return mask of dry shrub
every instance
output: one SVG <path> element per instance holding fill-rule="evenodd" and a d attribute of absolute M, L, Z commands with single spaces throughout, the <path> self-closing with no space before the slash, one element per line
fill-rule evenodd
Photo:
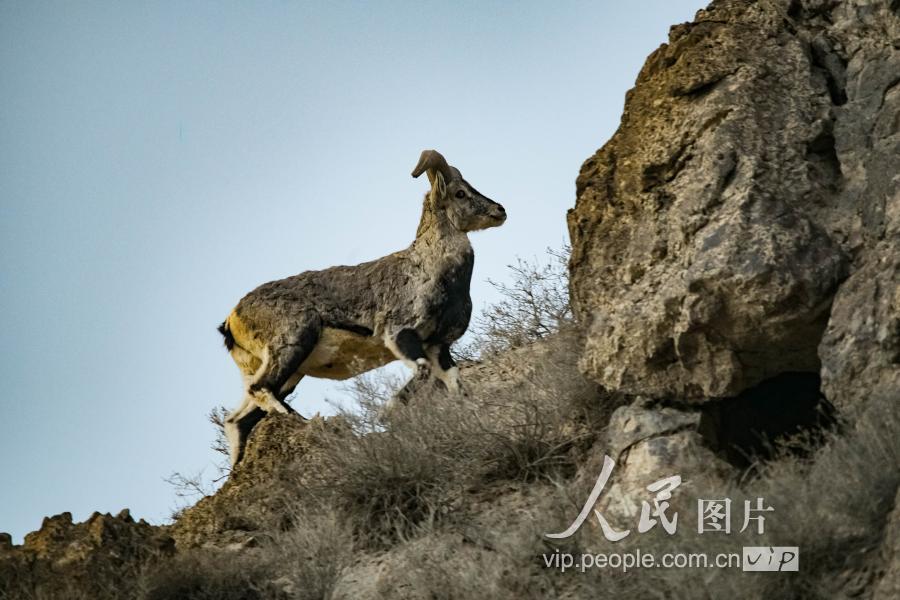
<path fill-rule="evenodd" d="M 350 530 L 340 515 L 330 510 L 315 510 L 297 503 L 289 509 L 292 528 L 286 531 L 273 531 L 269 536 L 261 537 L 255 547 L 238 549 L 202 548 L 185 551 L 142 576 L 139 582 L 142 600 L 167 600 L 175 598 L 182 600 L 320 600 L 329 596 L 341 572 L 352 560 L 354 549 Z"/>
<path fill-rule="evenodd" d="M 323 441 L 329 446 L 323 457 L 333 478 L 323 483 L 321 501 L 342 507 L 357 526 L 357 532 L 364 544 L 384 548 L 414 534 L 420 522 L 442 520 L 456 512 L 468 490 L 500 481 L 527 481 L 572 476 L 580 455 L 594 442 L 600 410 L 587 411 L 591 401 L 602 405 L 596 387 L 584 380 L 575 368 L 571 335 L 561 334 L 547 341 L 538 367 L 528 369 L 514 385 L 499 385 L 493 378 L 467 380 L 465 398 L 426 385 L 413 392 L 408 405 L 385 410 L 399 384 L 372 376 L 355 382 L 353 390 L 360 408 L 343 412 L 343 418 L 352 424 L 355 436 L 334 436 Z"/>
<path fill-rule="evenodd" d="M 155 570 L 147 574 L 141 583 L 143 591 L 140 597 L 144 600 L 169 600 L 175 598 L 186 600 L 262 600 L 279 596 L 268 596 L 265 582 L 271 573 L 269 564 L 257 553 L 241 553 L 218 549 L 199 549 L 181 553 Z"/>
<path fill-rule="evenodd" d="M 271 555 L 270 562 L 277 566 L 274 584 L 292 600 L 316 600 L 328 598 L 343 569 L 353 562 L 355 554 L 351 525 L 345 520 L 344 515 L 330 508 L 312 507 L 298 501 L 292 507 L 290 520 L 293 526 L 289 531 L 276 533 L 263 549 Z"/>
<path fill-rule="evenodd" d="M 542 341 L 540 354 L 520 354 L 526 367 L 517 373 L 515 385 L 497 388 L 495 381 L 475 382 L 471 389 L 478 428 L 473 432 L 484 446 L 481 479 L 487 482 L 497 479 L 525 481 L 573 476 L 582 454 L 589 448 L 608 418 L 612 402 L 579 373 L 576 366 L 577 334 L 573 329 L 565 329 Z"/>
<path fill-rule="evenodd" d="M 508 266 L 512 280 L 508 283 L 487 280 L 500 294 L 502 299 L 498 302 L 488 306 L 475 318 L 463 343 L 457 345 L 453 351 L 462 358 L 472 360 L 488 357 L 513 348 L 519 348 L 546 338 L 573 324 L 573 315 L 569 300 L 568 261 L 571 247 L 565 246 L 559 250 L 547 248 L 547 260 L 517 258 L 516 264 Z"/>
<path fill-rule="evenodd" d="M 414 587 L 428 591 L 434 600 L 453 600 L 463 598 L 488 598 L 500 600 L 523 600 L 545 598 L 552 584 L 541 576 L 540 572 L 518 562 L 517 557 L 498 552 L 475 548 L 464 543 L 448 543 L 445 538 L 436 538 L 420 554 L 412 555 L 410 577 Z"/>
<path fill-rule="evenodd" d="M 764 496 L 771 504 L 779 506 L 779 518 L 773 522 L 771 538 L 773 544 L 799 546 L 801 551 L 801 572 L 781 584 L 779 593 L 793 593 L 794 597 L 831 598 L 838 595 L 839 590 L 849 594 L 860 593 L 878 568 L 873 552 L 880 546 L 888 517 L 900 486 L 900 407 L 894 398 L 871 401 L 870 407 L 853 427 L 844 427 L 845 435 L 831 434 L 829 443 L 809 460 L 789 458 L 767 466 L 759 482 L 752 484 L 753 496 Z M 774 594 L 774 586 L 766 588 Z"/>
<path fill-rule="evenodd" d="M 316 491 L 320 502 L 339 507 L 355 525 L 357 534 L 365 546 L 385 547 L 412 533 L 417 525 L 436 514 L 446 510 L 454 489 L 461 484 L 459 475 L 465 464 L 471 464 L 470 448 L 459 439 L 461 414 L 445 403 L 435 402 L 426 410 L 405 412 L 392 420 L 390 427 L 350 436 L 336 436 L 323 440 L 327 449 L 323 457 L 332 476 Z M 348 414 L 345 418 L 352 421 L 358 415 Z"/>

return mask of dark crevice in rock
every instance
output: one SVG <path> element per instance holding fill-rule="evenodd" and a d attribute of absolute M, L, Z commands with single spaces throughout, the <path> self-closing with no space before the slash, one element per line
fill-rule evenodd
<path fill-rule="evenodd" d="M 668 337 L 663 344 L 655 349 L 648 360 L 649 364 L 660 366 L 665 366 L 677 363 L 678 357 L 675 347 L 674 339 Z"/>
<path fill-rule="evenodd" d="M 825 70 L 824 72 L 830 98 L 835 106 L 843 106 L 848 100 L 846 92 L 837 82 L 836 80 L 829 71 Z"/>
<path fill-rule="evenodd" d="M 709 447 L 733 465 L 743 468 L 749 467 L 754 461 L 771 459 L 786 449 L 798 455 L 806 455 L 821 443 L 825 431 L 834 427 L 836 422 L 834 409 L 821 392 L 819 375 L 811 372 L 787 372 L 768 379 L 732 398 L 721 399 L 702 407 L 699 430 Z"/>
<path fill-rule="evenodd" d="M 806 158 L 811 179 L 820 182 L 827 188 L 836 192 L 843 177 L 840 160 L 836 150 L 836 142 L 833 132 L 833 123 L 829 122 L 824 125 L 822 129 L 807 145 Z"/>
<path fill-rule="evenodd" d="M 811 2 L 802 0 L 792 0 L 790 7 L 788 9 L 787 15 L 792 19 L 801 23 L 810 23 L 820 19 L 829 24 L 833 23 L 831 12 L 842 0 L 835 0 Z"/>
<path fill-rule="evenodd" d="M 616 459 L 619 463 L 627 460 L 628 453 L 636 446 L 641 443 L 656 438 L 674 436 L 683 432 L 691 432 L 695 431 L 696 427 L 693 423 L 689 423 L 681 425 L 675 426 L 669 429 L 660 430 L 634 440 L 618 452 Z"/>
<path fill-rule="evenodd" d="M 823 76 L 832 104 L 836 106 L 843 106 L 848 100 L 846 89 L 846 71 L 847 61 L 834 50 L 831 42 L 821 34 L 812 40 L 809 46 L 811 67 L 814 71 L 818 72 Z"/>
<path fill-rule="evenodd" d="M 735 155 L 733 153 L 730 158 L 730 164 L 722 179 L 719 190 L 720 192 L 719 197 L 721 193 L 728 189 L 735 179 L 737 172 L 738 163 Z M 712 207 L 707 207 L 706 210 L 707 211 Z"/>
<path fill-rule="evenodd" d="M 615 152 L 610 152 L 613 159 L 609 166 L 609 170 L 606 177 L 605 185 L 605 189 L 607 196 L 611 203 L 616 197 L 616 191 L 615 182 L 617 175 L 618 166 L 615 160 L 616 155 Z"/>
<path fill-rule="evenodd" d="M 713 130 L 719 126 L 733 111 L 731 108 L 719 111 L 710 118 L 705 121 L 699 130 L 696 135 L 698 139 L 708 131 Z"/>
<path fill-rule="evenodd" d="M 884 106 L 885 100 L 891 91 L 900 84 L 900 76 L 886 86 L 882 94 L 881 99 L 879 106 L 879 112 Z"/>
<path fill-rule="evenodd" d="M 682 87 L 673 88 L 672 95 L 678 97 L 682 97 L 695 99 L 704 96 L 714 89 L 729 76 L 733 74 L 736 70 L 732 70 L 714 76 L 709 79 L 696 81 Z"/>
<path fill-rule="evenodd" d="M 689 150 L 692 146 L 691 142 L 681 146 L 666 162 L 648 165 L 644 170 L 642 180 L 642 191 L 646 192 L 651 190 L 656 187 L 672 181 L 684 167 L 691 157 Z"/>

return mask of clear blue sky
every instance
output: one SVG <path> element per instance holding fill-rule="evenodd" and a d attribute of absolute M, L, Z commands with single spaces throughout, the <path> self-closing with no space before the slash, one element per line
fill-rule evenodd
<path fill-rule="evenodd" d="M 207 413 L 216 405 L 234 406 L 241 398 L 241 381 L 214 328 L 243 294 L 260 283 L 305 270 L 369 260 L 406 246 L 413 239 L 426 182 L 409 176 L 422 148 L 438 148 L 483 193 L 504 204 L 510 216 L 506 226 L 474 235 L 476 266 L 473 296 L 477 308 L 495 297 L 485 278 L 502 279 L 515 256 L 531 257 L 566 241 L 565 210 L 574 204 L 574 181 L 582 161 L 606 141 L 617 126 L 623 100 L 647 54 L 665 41 L 669 25 L 691 19 L 702 0 L 527 2 L 332 2 L 0 2 L 0 382 L 0 528 L 17 538 L 39 526 L 43 516 L 70 510 L 80 520 L 95 510 L 114 512 L 129 506 L 134 515 L 160 524 L 177 502 L 164 478 L 174 471 L 195 472 L 214 462 Z M 293 402 L 303 415 L 328 410 L 323 398 L 339 399 L 342 391 L 332 383 L 306 379 Z"/>

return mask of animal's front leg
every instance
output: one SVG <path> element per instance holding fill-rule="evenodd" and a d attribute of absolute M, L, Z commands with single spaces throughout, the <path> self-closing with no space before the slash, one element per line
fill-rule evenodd
<path fill-rule="evenodd" d="M 430 363 L 425 352 L 424 346 L 421 338 L 415 330 L 407 328 L 392 336 L 390 335 L 385 335 L 385 344 L 390 351 L 399 359 L 403 361 L 416 375 L 424 374 L 430 372 Z"/>
<path fill-rule="evenodd" d="M 401 360 L 413 371 L 413 375 L 403 388 L 397 391 L 385 407 L 385 414 L 389 414 L 399 404 L 406 405 L 423 380 L 430 381 L 431 370 L 421 337 L 412 329 L 404 329 L 395 335 L 385 334 L 384 339 L 385 346 L 393 353 L 395 357 Z"/>

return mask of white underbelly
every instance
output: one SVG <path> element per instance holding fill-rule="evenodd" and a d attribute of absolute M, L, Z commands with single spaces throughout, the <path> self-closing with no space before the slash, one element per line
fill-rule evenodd
<path fill-rule="evenodd" d="M 386 347 L 380 338 L 360 335 L 343 329 L 324 328 L 314 349 L 298 370 L 297 374 L 320 378 L 343 380 L 382 366 L 397 359 Z"/>

